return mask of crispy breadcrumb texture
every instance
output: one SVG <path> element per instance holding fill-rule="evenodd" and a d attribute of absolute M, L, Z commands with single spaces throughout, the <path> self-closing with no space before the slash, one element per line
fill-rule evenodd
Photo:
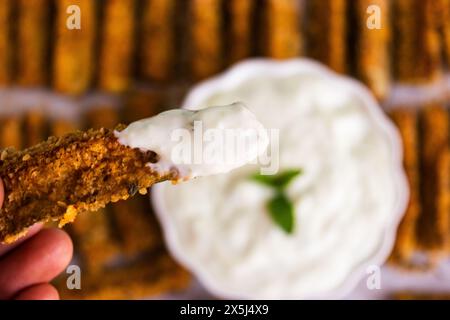
<path fill-rule="evenodd" d="M 113 131 L 102 128 L 98 130 L 80 131 L 66 135 L 60 138 L 52 137 L 46 141 L 23 151 L 17 151 L 13 149 L 3 149 L 0 154 L 0 176 L 3 180 L 5 195 L 3 206 L 0 211 L 0 242 L 14 242 L 25 230 L 36 222 L 59 221 L 60 226 L 75 219 L 76 215 L 82 211 L 94 211 L 105 206 L 108 202 L 115 202 L 133 196 L 137 190 L 145 189 L 157 182 L 176 178 L 175 172 L 162 175 L 151 170 L 147 164 L 158 162 L 158 156 L 152 151 L 145 152 L 122 145 L 117 140 Z M 116 130 L 122 130 L 125 126 L 118 126 Z"/>

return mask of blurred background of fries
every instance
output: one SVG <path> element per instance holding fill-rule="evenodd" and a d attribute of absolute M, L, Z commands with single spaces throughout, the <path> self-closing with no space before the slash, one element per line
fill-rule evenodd
<path fill-rule="evenodd" d="M 155 114 L 164 109 L 179 106 L 185 93 L 196 82 L 218 73 L 238 61 L 253 57 L 268 57 L 276 59 L 307 57 L 319 60 L 337 72 L 356 77 L 367 85 L 399 128 L 404 142 L 404 164 L 411 187 L 410 204 L 398 231 L 397 240 L 389 262 L 390 267 L 402 273 L 431 273 L 450 255 L 450 166 L 448 105 L 450 101 L 450 0 L 90 0 L 0 0 L 0 146 L 27 147 L 53 135 L 61 135 L 72 130 L 90 127 L 113 127 L 119 122 L 128 122 Z M 83 291 L 67 290 L 64 277 L 56 282 L 63 298 L 138 298 L 156 296 L 186 289 L 192 280 L 189 273 L 173 261 L 166 250 L 161 233 L 147 198 L 141 197 L 110 206 L 96 213 L 84 214 L 68 229 L 75 241 L 76 259 L 83 271 Z M 426 288 L 412 292 L 400 287 L 391 298 L 450 298 L 450 291 L 429 295 Z M 69 30 L 66 26 L 69 5 L 78 5 L 81 10 L 81 30 Z M 377 5 L 381 10 L 381 29 L 369 29 L 367 7 Z"/>

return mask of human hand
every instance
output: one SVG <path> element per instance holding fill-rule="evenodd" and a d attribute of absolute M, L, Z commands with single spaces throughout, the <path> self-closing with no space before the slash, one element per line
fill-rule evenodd
<path fill-rule="evenodd" d="M 14 243 L 9 245 L 4 245 L 0 244 L 0 299 L 51 300 L 59 298 L 58 292 L 49 282 L 66 268 L 71 259 L 73 251 L 73 246 L 70 238 L 64 231 L 57 229 L 42 229 L 42 224 L 36 224 L 28 231 L 27 235 Z M 0 208 L 3 202 L 4 194 L 3 183 L 0 179 Z"/>

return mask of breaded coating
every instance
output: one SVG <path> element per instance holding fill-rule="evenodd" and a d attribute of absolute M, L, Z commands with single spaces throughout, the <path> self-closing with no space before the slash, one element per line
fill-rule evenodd
<path fill-rule="evenodd" d="M 403 108 L 399 108 L 391 112 L 390 116 L 397 126 L 401 135 L 403 143 L 403 162 L 409 185 L 410 191 L 410 199 L 404 216 L 398 228 L 396 240 L 391 256 L 390 260 L 393 264 L 410 267 L 411 262 L 411 258 L 414 252 L 417 248 L 416 241 L 416 231 L 418 222 L 418 218 L 421 210 L 420 192 L 419 144 L 418 125 L 417 112 Z"/>
<path fill-rule="evenodd" d="M 23 148 L 23 140 L 22 131 L 23 117 L 16 115 L 14 115 L 0 120 L 0 148 L 12 147 L 18 149 Z"/>
<path fill-rule="evenodd" d="M 167 81 L 174 75 L 175 59 L 178 53 L 175 49 L 175 24 L 176 0 L 143 0 L 142 7 L 142 20 L 140 24 L 140 59 L 141 65 L 140 70 L 143 78 L 158 81 Z"/>
<path fill-rule="evenodd" d="M 48 71 L 50 43 L 50 11 L 51 5 L 49 0 L 17 0 L 17 49 L 16 57 L 17 61 L 16 80 L 18 84 L 25 86 L 43 86 L 47 84 L 48 76 Z"/>
<path fill-rule="evenodd" d="M 0 85 L 7 85 L 11 83 L 12 79 L 13 54 L 14 54 L 12 39 L 12 11 L 15 0 L 0 0 Z"/>
<path fill-rule="evenodd" d="M 306 17 L 307 33 L 308 37 L 307 42 L 307 54 L 313 58 L 320 61 L 328 66 L 335 71 L 340 73 L 344 73 L 348 70 L 347 61 L 347 27 L 348 19 L 347 8 L 348 0 L 313 0 L 306 2 Z"/>
<path fill-rule="evenodd" d="M 350 2 L 353 6 L 357 28 L 356 39 L 356 71 L 358 76 L 372 91 L 379 100 L 382 100 L 388 96 L 390 89 L 391 76 L 390 55 L 390 41 L 392 30 L 390 19 L 391 13 L 390 0 L 357 0 Z M 380 29 L 373 25 L 370 29 L 367 24 L 369 17 L 367 10 L 377 5 L 380 10 Z M 376 15 L 376 11 L 369 11 L 372 15 Z"/>
<path fill-rule="evenodd" d="M 139 195 L 126 201 L 122 201 L 114 204 L 112 208 L 117 231 L 120 238 L 124 254 L 130 257 L 134 257 L 139 254 L 146 251 L 151 251 L 163 246 L 163 242 L 161 232 L 158 224 L 151 210 L 148 196 L 144 197 Z"/>
<path fill-rule="evenodd" d="M 47 132 L 47 120 L 45 116 L 42 111 L 36 110 L 29 110 L 25 116 L 25 140 L 26 138 L 25 147 L 29 147 L 39 143 L 48 137 Z"/>
<path fill-rule="evenodd" d="M 263 42 L 265 43 L 264 48 L 265 55 L 278 59 L 282 59 L 295 57 L 301 54 L 302 50 L 302 37 L 300 31 L 300 7 L 299 2 L 290 0 L 267 0 L 265 3 L 264 14 L 265 20 L 264 27 L 266 28 Z"/>
<path fill-rule="evenodd" d="M 221 8 L 222 2 L 219 0 L 192 0 L 190 3 L 190 19 L 189 28 L 190 36 L 190 50 L 189 54 L 191 75 L 193 80 L 200 80 L 210 76 L 220 71 L 223 65 L 222 24 L 222 19 Z"/>
<path fill-rule="evenodd" d="M 228 63 L 231 64 L 248 57 L 252 54 L 253 45 L 252 47 L 253 38 L 252 29 L 254 22 L 254 13 L 257 9 L 256 4 L 256 0 L 229 0 L 225 2 L 227 6 L 229 17 L 228 21 L 229 25 L 227 29 L 227 47 Z"/>
<path fill-rule="evenodd" d="M 70 230 L 78 253 L 83 266 L 89 273 L 97 273 L 103 271 L 106 265 L 111 263 L 118 259 L 121 248 L 116 233 L 113 229 L 111 218 L 112 211 L 110 205 L 95 212 L 86 212 L 78 216 L 77 220 L 72 224 Z M 88 111 L 85 115 L 87 126 L 96 129 L 103 127 L 110 129 L 114 127 L 118 120 L 117 109 L 105 106 L 96 108 Z"/>
<path fill-rule="evenodd" d="M 447 110 L 440 105 L 432 105 L 426 107 L 421 114 L 420 126 L 422 137 L 421 160 L 421 170 L 422 174 L 421 191 L 423 209 L 419 218 L 418 229 L 418 238 L 420 247 L 432 253 L 443 253 L 449 236 L 448 212 L 443 212 L 438 209 L 440 182 L 442 176 L 445 172 L 438 172 L 438 163 L 442 153 L 447 149 L 449 141 L 449 119 Z"/>
<path fill-rule="evenodd" d="M 56 18 L 55 22 L 56 34 L 54 43 L 55 47 L 53 55 L 53 85 L 55 89 L 64 93 L 73 94 L 82 94 L 88 89 L 92 81 L 94 72 L 94 55 L 97 27 L 97 2 L 90 0 L 79 0 L 75 2 L 71 0 L 58 0 L 56 3 Z M 70 6 L 75 9 L 78 5 L 80 13 L 80 29 L 69 29 L 66 23 L 74 22 L 74 18 L 77 14 L 77 10 L 68 15 L 67 11 Z"/>
<path fill-rule="evenodd" d="M 39 221 L 58 220 L 60 226 L 73 221 L 78 212 L 89 210 L 93 211 L 103 207 L 108 203 L 126 199 L 160 181 L 177 178 L 175 171 L 163 176 L 153 171 L 145 164 L 158 162 L 158 157 L 153 151 L 145 152 L 127 147 L 119 143 L 112 130 L 102 129 L 69 134 L 61 138 L 51 137 L 47 141 L 22 151 L 7 149 L 2 151 L 0 159 L 0 176 L 3 180 L 5 192 L 5 200 L 0 211 L 0 242 L 12 242 L 22 235 L 28 227 Z"/>
<path fill-rule="evenodd" d="M 121 92 L 127 89 L 130 83 L 133 62 L 135 21 L 136 21 L 135 12 L 136 0 L 102 0 L 103 13 L 102 26 L 102 32 L 100 44 L 99 71 L 99 86 L 102 90 L 114 92 Z"/>
<path fill-rule="evenodd" d="M 411 83 L 429 82 L 441 75 L 441 50 L 439 38 L 438 27 L 439 22 L 437 8 L 438 1 L 434 0 L 397 0 L 392 2 L 394 11 L 394 26 L 395 30 L 394 47 L 394 69 L 396 79 L 402 82 Z"/>
<path fill-rule="evenodd" d="M 81 290 L 68 290 L 66 284 L 66 279 L 61 279 L 56 285 L 60 294 L 62 299 L 135 299 L 144 298 L 184 289 L 190 284 L 190 276 L 188 272 L 173 261 L 166 252 L 162 250 L 142 259 L 136 263 L 126 266 L 103 271 L 100 277 L 95 274 L 83 274 Z"/>

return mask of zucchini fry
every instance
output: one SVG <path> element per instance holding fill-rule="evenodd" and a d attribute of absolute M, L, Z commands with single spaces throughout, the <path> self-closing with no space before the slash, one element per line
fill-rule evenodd
<path fill-rule="evenodd" d="M 104 0 L 102 3 L 104 11 L 102 23 L 102 29 L 99 65 L 99 86 L 102 90 L 114 92 L 121 92 L 127 89 L 131 81 L 131 77 L 134 47 L 135 14 L 135 0 Z"/>
<path fill-rule="evenodd" d="M 222 2 L 219 0 L 191 0 L 190 5 L 190 41 L 191 45 L 190 56 L 190 62 L 191 72 L 193 80 L 200 80 L 216 73 L 222 69 L 223 60 L 222 35 L 222 19 L 221 8 Z"/>
<path fill-rule="evenodd" d="M 19 85 L 28 86 L 45 86 L 48 82 L 48 75 L 49 71 L 47 67 L 49 62 L 50 18 L 50 0 L 17 0 L 18 11 L 17 26 L 17 51 L 16 56 L 17 61 L 16 80 Z"/>
<path fill-rule="evenodd" d="M 174 76 L 175 58 L 176 53 L 175 46 L 175 21 L 176 0 L 143 0 L 142 14 L 140 46 L 141 75 L 146 79 L 164 82 L 169 80 Z"/>
<path fill-rule="evenodd" d="M 278 59 L 282 59 L 295 57 L 301 54 L 302 50 L 302 37 L 300 31 L 300 7 L 299 2 L 290 0 L 266 0 L 265 16 L 266 36 L 264 37 L 266 45 L 265 48 L 265 54 L 270 57 Z"/>
<path fill-rule="evenodd" d="M 392 29 L 390 21 L 390 11 L 391 9 L 389 0 L 357 0 L 351 2 L 354 6 L 357 26 L 357 37 L 356 41 L 357 45 L 356 60 L 356 71 L 358 76 L 372 91 L 379 100 L 382 100 L 389 95 L 391 77 L 390 70 L 390 40 Z M 366 10 L 374 4 L 380 8 L 381 29 L 369 29 L 367 25 L 367 20 L 369 17 Z"/>
<path fill-rule="evenodd" d="M 53 85 L 55 90 L 65 93 L 78 95 L 83 93 L 90 88 L 94 73 L 94 55 L 97 27 L 97 8 L 96 1 L 90 0 L 80 0 L 76 2 L 69 0 L 58 0 L 56 3 L 56 32 L 53 62 Z M 81 29 L 69 29 L 67 25 L 68 19 L 71 20 L 71 15 L 67 13 L 68 8 L 73 5 L 77 5 L 80 9 L 80 25 Z"/>
<path fill-rule="evenodd" d="M 340 73 L 344 73 L 348 70 L 347 61 L 347 7 L 348 1 L 344 0 L 311 0 L 306 3 L 306 13 L 308 38 L 307 42 L 308 50 L 307 54 L 313 58 L 318 60 L 327 65 L 332 69 Z"/>

